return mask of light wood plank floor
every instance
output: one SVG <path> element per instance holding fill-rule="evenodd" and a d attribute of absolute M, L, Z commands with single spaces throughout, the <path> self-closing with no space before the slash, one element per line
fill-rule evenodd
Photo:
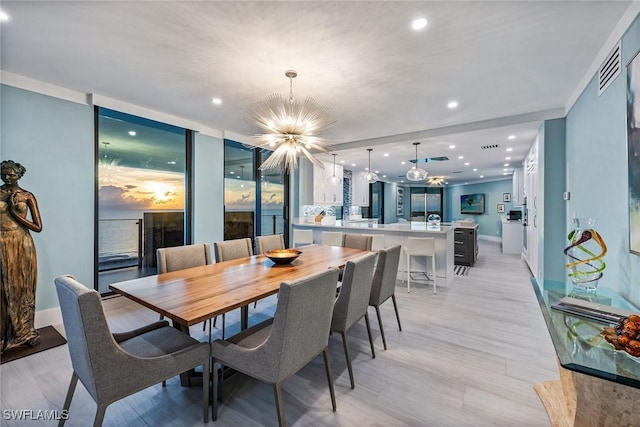
<path fill-rule="evenodd" d="M 284 401 L 288 425 L 303 426 L 550 426 L 550 421 L 532 386 L 537 382 L 558 378 L 554 351 L 530 282 L 528 269 L 518 256 L 501 254 L 499 244 L 481 241 L 478 261 L 467 277 L 456 277 L 451 286 L 439 286 L 437 295 L 432 294 L 431 285 L 416 283 L 409 295 L 398 281 L 397 294 L 403 331 L 398 331 L 391 300 L 383 305 L 382 313 L 389 349 L 384 352 L 374 312 L 370 312 L 377 354 L 376 360 L 371 358 L 364 323 L 354 326 L 349 333 L 356 385 L 355 391 L 350 389 L 340 337 L 334 334 L 330 339 L 330 351 L 337 397 L 337 412 L 333 414 L 321 356 L 284 384 Z M 55 410 L 61 408 L 72 371 L 67 345 L 1 365 L 1 409 Z M 169 380 L 166 388 L 156 385 L 111 405 L 106 413 L 104 426 L 201 426 L 201 388 L 181 388 L 178 377 Z M 225 400 L 220 407 L 217 426 L 245 426 L 277 425 L 272 388 L 242 375 L 237 375 L 225 382 Z M 126 330 L 158 319 L 156 314 L 120 297 L 104 300 L 107 315 L 113 331 Z M 90 426 L 97 407 L 80 384 L 73 399 L 68 426 Z M 252 323 L 273 313 L 277 299 L 272 297 L 251 308 Z M 1 426 L 56 425 L 54 421 L 14 421 L 1 418 Z M 238 314 L 227 315 L 227 334 L 239 329 Z M 206 339 L 201 326 L 194 326 L 191 334 Z"/>

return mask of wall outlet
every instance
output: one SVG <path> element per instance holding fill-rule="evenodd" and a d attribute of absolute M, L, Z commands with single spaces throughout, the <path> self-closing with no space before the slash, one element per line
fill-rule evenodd
<path fill-rule="evenodd" d="M 567 201 L 570 200 L 570 192 L 566 191 L 567 192 L 563 192 L 563 200 Z"/>

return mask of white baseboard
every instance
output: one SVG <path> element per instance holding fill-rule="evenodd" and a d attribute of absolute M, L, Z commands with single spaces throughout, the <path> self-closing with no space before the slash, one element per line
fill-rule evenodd
<path fill-rule="evenodd" d="M 502 238 L 497 236 L 481 235 L 479 233 L 478 238 L 480 240 L 482 240 L 495 242 L 500 243 L 502 242 Z"/>
<path fill-rule="evenodd" d="M 35 313 L 35 317 L 34 322 L 36 328 L 39 328 L 50 325 L 59 325 L 63 323 L 60 309 L 61 308 L 57 307 L 55 308 L 38 311 Z"/>

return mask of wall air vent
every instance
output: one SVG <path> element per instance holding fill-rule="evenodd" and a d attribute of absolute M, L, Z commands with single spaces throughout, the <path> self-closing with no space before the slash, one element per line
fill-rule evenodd
<path fill-rule="evenodd" d="M 447 161 L 450 159 L 446 156 L 438 156 L 440 157 L 436 157 L 424 158 L 425 159 L 420 158 L 418 159 L 418 163 L 427 163 L 436 162 Z M 410 162 L 415 164 L 416 160 L 415 159 L 411 160 L 410 158 Z"/>
<path fill-rule="evenodd" d="M 454 171 L 451 173 L 456 174 L 462 173 L 462 171 Z"/>
<path fill-rule="evenodd" d="M 608 56 L 600 67 L 598 74 L 598 95 L 600 96 L 609 86 L 621 72 L 621 46 L 619 41 L 616 46 Z"/>
<path fill-rule="evenodd" d="M 499 145 L 497 144 L 492 144 L 494 145 L 489 145 L 481 146 L 481 149 L 485 150 L 488 149 L 494 149 L 499 147 Z"/>
<path fill-rule="evenodd" d="M 434 162 L 447 161 L 450 159 L 446 156 L 441 156 L 437 157 L 431 157 L 426 159 L 426 162 Z"/>

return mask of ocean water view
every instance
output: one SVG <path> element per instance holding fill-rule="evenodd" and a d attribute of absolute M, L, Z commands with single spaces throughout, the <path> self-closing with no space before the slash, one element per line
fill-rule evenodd
<path fill-rule="evenodd" d="M 139 249 L 139 241 L 140 232 L 143 232 L 141 249 L 144 253 L 145 242 L 144 225 L 139 227 L 139 223 L 143 224 L 144 213 L 179 212 L 174 210 L 170 211 L 162 210 L 102 210 L 99 220 L 98 240 L 100 270 L 110 269 L 116 266 L 126 266 L 137 265 Z M 261 234 L 265 235 L 272 234 L 283 234 L 284 226 L 281 209 L 264 210 L 261 219 Z M 274 216 L 275 218 L 275 230 L 274 227 Z"/>

